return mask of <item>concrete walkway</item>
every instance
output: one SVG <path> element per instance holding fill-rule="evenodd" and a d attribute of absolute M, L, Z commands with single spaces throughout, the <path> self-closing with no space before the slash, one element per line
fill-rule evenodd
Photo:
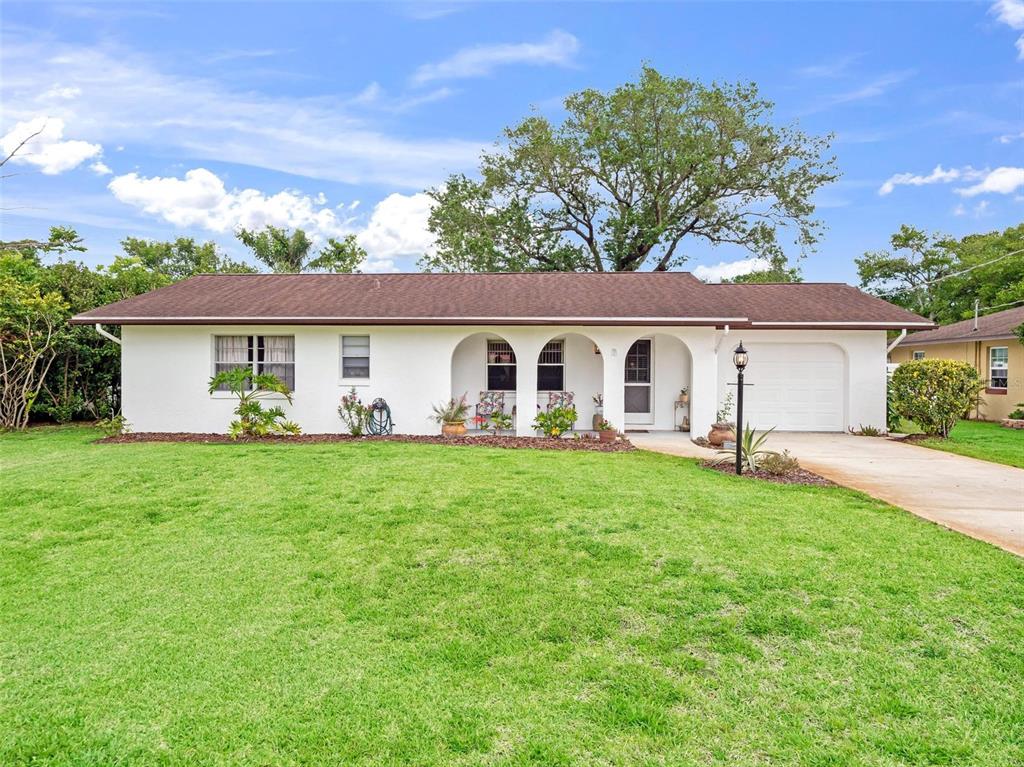
<path fill-rule="evenodd" d="M 842 434 L 774 432 L 769 439 L 771 450 L 787 449 L 798 458 L 802 466 L 844 486 L 856 489 L 949 528 L 998 546 L 1024 557 L 1024 470 L 983 461 L 883 438 L 858 437 Z M 710 457 L 714 452 L 694 445 L 685 434 L 668 432 L 627 435 L 638 447 L 686 457 Z"/>

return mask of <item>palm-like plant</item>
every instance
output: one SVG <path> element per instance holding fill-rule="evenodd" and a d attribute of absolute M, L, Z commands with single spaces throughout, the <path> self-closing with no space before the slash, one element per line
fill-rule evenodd
<path fill-rule="evenodd" d="M 755 430 L 748 425 L 744 430 L 739 446 L 742 462 L 752 472 L 756 472 L 761 461 L 768 456 L 779 455 L 776 451 L 763 449 L 769 435 L 776 428 L 773 427 L 767 431 L 757 435 Z M 719 450 L 714 463 L 723 463 L 735 459 L 735 450 Z"/>
<path fill-rule="evenodd" d="M 209 393 L 226 388 L 240 400 L 233 413 L 239 417 L 229 425 L 228 435 L 233 439 L 241 437 L 260 437 L 274 434 L 285 435 L 295 435 L 301 433 L 300 427 L 294 422 L 286 419 L 286 414 L 280 405 L 265 410 L 261 400 L 274 395 L 283 396 L 288 403 L 292 405 L 292 395 L 286 384 L 273 374 L 254 374 L 249 367 L 240 367 L 218 373 L 209 380 Z"/>

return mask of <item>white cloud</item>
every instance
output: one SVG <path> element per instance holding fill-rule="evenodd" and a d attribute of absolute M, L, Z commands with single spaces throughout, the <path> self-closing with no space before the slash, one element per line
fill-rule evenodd
<path fill-rule="evenodd" d="M 818 103 L 805 111 L 807 113 L 819 112 L 833 107 L 857 102 L 881 96 L 887 93 L 910 78 L 915 74 L 915 70 L 903 70 L 885 73 L 852 90 L 846 91 L 828 96 Z"/>
<path fill-rule="evenodd" d="M 75 168 L 87 160 L 99 156 L 102 152 L 101 145 L 79 140 L 63 140 L 65 121 L 59 118 L 42 116 L 16 123 L 0 140 L 0 150 L 5 158 L 17 150 L 10 162 L 37 166 L 45 175 L 56 175 Z M 18 150 L 18 144 L 27 139 L 26 143 Z"/>
<path fill-rule="evenodd" d="M 959 194 L 965 197 L 971 197 L 981 194 L 991 193 L 1002 194 L 1009 194 L 1024 186 L 1024 168 L 1012 167 L 999 167 L 983 175 L 979 183 L 972 186 L 954 190 Z"/>
<path fill-rule="evenodd" d="M 93 172 L 100 176 L 111 175 L 113 172 L 103 161 L 96 161 L 89 166 Z"/>
<path fill-rule="evenodd" d="M 317 242 L 354 233 L 368 254 L 367 271 L 393 271 L 395 258 L 421 256 L 433 246 L 433 237 L 426 228 L 432 201 L 424 192 L 410 195 L 391 194 L 375 206 L 365 227 L 359 229 L 354 218 L 343 218 L 327 205 L 327 197 L 322 193 L 311 196 L 287 189 L 270 196 L 256 189 L 228 189 L 221 178 L 205 168 L 195 168 L 186 172 L 183 177 L 144 177 L 134 172 L 117 176 L 107 186 L 118 201 L 182 228 L 198 228 L 219 233 L 230 233 L 240 228 L 259 229 L 269 225 L 290 229 L 302 228 Z"/>
<path fill-rule="evenodd" d="M 548 65 L 566 66 L 571 64 L 580 47 L 578 39 L 571 34 L 555 29 L 545 39 L 538 42 L 488 45 L 480 45 L 462 49 L 447 59 L 435 63 L 423 65 L 417 69 L 412 79 L 415 85 L 433 81 L 487 76 L 498 66 L 513 64 Z"/>
<path fill-rule="evenodd" d="M 405 257 L 418 258 L 433 248 L 434 238 L 427 227 L 433 200 L 425 193 L 405 195 L 395 193 L 390 195 L 376 205 L 367 225 L 357 236 L 358 241 L 374 259 L 392 262 L 394 258 Z"/>
<path fill-rule="evenodd" d="M 62 100 L 69 100 L 74 99 L 81 95 L 81 89 L 74 87 L 64 87 L 57 85 L 53 85 L 50 89 L 40 94 L 39 101 Z"/>
<path fill-rule="evenodd" d="M 795 74 L 807 78 L 835 78 L 845 75 L 853 63 L 863 57 L 863 53 L 854 53 L 812 65 L 805 66 L 797 69 Z"/>
<path fill-rule="evenodd" d="M 885 181 L 879 189 L 877 194 L 884 196 L 891 194 L 898 185 L 918 186 L 939 183 L 947 183 L 961 178 L 961 171 L 954 168 L 946 170 L 940 164 L 935 167 L 931 173 L 925 176 L 908 173 L 895 174 Z"/>
<path fill-rule="evenodd" d="M 107 186 L 118 200 L 180 227 L 196 227 L 215 232 L 232 232 L 239 228 L 260 229 L 268 225 L 286 228 L 301 228 L 319 239 L 346 234 L 345 224 L 331 210 L 319 206 L 317 200 L 298 192 L 285 190 L 269 196 L 255 189 L 227 189 L 220 178 L 205 168 L 196 168 L 186 172 L 184 178 L 166 177 L 142 177 L 135 172 L 115 177 Z"/>
<path fill-rule="evenodd" d="M 1005 134 L 998 137 L 998 142 L 1002 144 L 1010 144 L 1019 140 L 1024 140 L 1024 131 L 1017 133 Z"/>
<path fill-rule="evenodd" d="M 80 90 L 80 98 L 50 103 L 48 112 L 75 127 L 76 137 L 111 145 L 153 146 L 199 160 L 238 163 L 291 174 L 352 184 L 379 184 L 402 189 L 419 189 L 437 184 L 450 172 L 473 168 L 486 142 L 447 138 L 409 138 L 390 135 L 372 123 L 366 107 L 335 97 L 296 97 L 236 89 L 204 77 L 170 74 L 136 51 L 106 44 L 71 45 L 23 36 L 0 47 L 0 97 L 8 120 L 26 120 L 37 115 L 41 83 Z"/>
<path fill-rule="evenodd" d="M 723 262 L 710 266 L 697 266 L 693 271 L 694 276 L 706 282 L 718 283 L 725 279 L 734 279 L 740 276 L 768 269 L 771 265 L 767 259 L 755 257 L 729 262 Z"/>
<path fill-rule="evenodd" d="M 990 7 L 989 12 L 995 15 L 997 20 L 1007 25 L 1014 30 L 1024 30 L 1024 0 L 998 0 Z M 1019 59 L 1024 59 L 1024 34 L 1015 41 Z"/>

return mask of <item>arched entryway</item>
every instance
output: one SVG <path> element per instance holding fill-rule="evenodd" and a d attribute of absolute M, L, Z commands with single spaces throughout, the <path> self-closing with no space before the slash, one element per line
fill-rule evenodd
<path fill-rule="evenodd" d="M 517 359 L 516 352 L 509 340 L 497 333 L 484 331 L 471 334 L 460 341 L 453 350 L 451 357 L 451 396 L 456 399 L 465 395 L 469 408 L 468 429 L 491 430 L 494 426 L 491 416 L 495 413 L 502 413 L 511 416 L 516 412 Z"/>
<path fill-rule="evenodd" d="M 567 332 L 554 335 L 546 340 L 537 358 L 537 408 L 541 410 L 570 402 L 575 407 L 578 416 L 575 431 L 591 431 L 595 426 L 595 416 L 603 417 L 603 359 L 600 347 L 591 337 L 578 332 Z"/>
<path fill-rule="evenodd" d="M 692 399 L 692 358 L 687 345 L 678 337 L 664 333 L 652 333 L 635 339 L 627 348 L 624 361 L 623 399 L 625 428 L 637 430 L 689 430 L 690 406 Z"/>

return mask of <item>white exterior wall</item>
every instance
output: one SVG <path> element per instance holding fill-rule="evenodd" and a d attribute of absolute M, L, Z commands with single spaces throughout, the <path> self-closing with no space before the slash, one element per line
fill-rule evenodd
<path fill-rule="evenodd" d="M 545 342 L 558 337 L 566 339 L 566 390 L 574 391 L 582 429 L 590 426 L 593 393 L 603 391 L 606 417 L 615 427 L 623 428 L 623 374 L 625 353 L 637 338 L 654 338 L 654 422 L 643 428 L 672 429 L 673 404 L 682 386 L 691 387 L 690 414 L 693 435 L 707 433 L 727 380 L 735 380 L 730 355 L 737 340 L 793 343 L 824 342 L 839 344 L 846 356 L 845 410 L 849 424 L 885 424 L 885 331 L 743 331 L 723 338 L 720 363 L 714 347 L 724 333 L 708 327 L 403 326 L 128 326 L 122 328 L 123 413 L 136 431 L 225 432 L 235 403 L 228 393 L 206 393 L 212 371 L 214 335 L 295 335 L 296 385 L 293 405 L 284 408 L 306 433 L 339 433 L 343 428 L 336 411 L 340 396 L 354 384 L 365 403 L 383 396 L 391 407 L 397 433 L 436 434 L 439 427 L 431 419 L 432 405 L 467 391 L 471 403 L 485 387 L 485 341 L 488 337 L 509 340 L 517 355 L 519 393 L 508 393 L 507 402 L 532 400 L 546 406 L 547 394 L 536 392 L 536 359 Z M 370 336 L 370 380 L 345 381 L 340 378 L 340 339 L 343 334 Z M 532 417 L 518 419 L 517 433 L 532 434 Z M 602 354 L 592 353 L 595 342 Z"/>

